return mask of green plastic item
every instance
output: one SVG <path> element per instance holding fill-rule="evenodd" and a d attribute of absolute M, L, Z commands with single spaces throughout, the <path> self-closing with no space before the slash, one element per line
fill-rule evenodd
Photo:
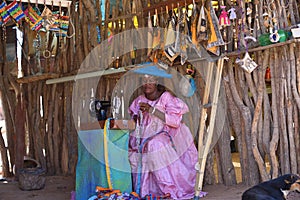
<path fill-rule="evenodd" d="M 268 33 L 260 35 L 258 39 L 260 47 L 261 46 L 266 46 L 272 44 L 269 38 L 270 37 L 270 33 Z"/>
<path fill-rule="evenodd" d="M 274 44 L 280 42 L 284 42 L 286 41 L 288 37 L 288 33 L 285 31 L 280 29 L 280 30 L 277 31 L 277 37 L 279 37 L 279 38 L 278 42 L 271 42 L 270 38 L 272 34 L 268 33 L 260 35 L 258 39 L 259 41 L 260 46 L 266 46 L 272 44 Z"/>
<path fill-rule="evenodd" d="M 287 40 L 288 36 L 287 32 L 283 30 L 278 30 L 278 33 L 280 37 L 279 40 L 279 42 L 285 42 Z"/>

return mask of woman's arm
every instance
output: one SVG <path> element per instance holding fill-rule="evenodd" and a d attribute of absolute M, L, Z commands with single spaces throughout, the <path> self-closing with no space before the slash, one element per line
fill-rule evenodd
<path fill-rule="evenodd" d="M 154 107 L 153 107 L 147 103 L 142 102 L 138 105 L 140 105 L 140 110 L 143 112 L 147 112 L 153 115 L 154 115 L 160 119 L 165 122 L 165 113 L 159 110 Z"/>

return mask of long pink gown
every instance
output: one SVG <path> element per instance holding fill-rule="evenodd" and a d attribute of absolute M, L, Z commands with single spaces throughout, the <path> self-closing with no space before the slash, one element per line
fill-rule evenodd
<path fill-rule="evenodd" d="M 135 192 L 139 187 L 140 195 L 142 197 L 148 194 L 157 195 L 164 195 L 169 193 L 173 199 L 189 199 L 194 197 L 194 190 L 196 175 L 195 165 L 198 157 L 197 150 L 194 144 L 192 135 L 189 129 L 185 124 L 181 122 L 183 113 L 188 112 L 188 106 L 181 100 L 173 96 L 168 92 L 164 92 L 158 100 L 152 101 L 148 100 L 143 94 L 134 100 L 129 108 L 130 114 L 138 114 L 140 102 L 146 102 L 157 109 L 165 113 L 166 123 L 150 113 L 145 112 L 143 115 L 143 121 L 140 131 L 135 131 L 131 134 L 129 144 L 129 158 L 131 165 L 133 177 L 133 181 Z M 142 154 L 138 154 L 138 144 L 136 141 L 138 132 L 140 132 L 142 148 L 141 150 Z M 136 173 L 141 172 L 140 179 Z"/>

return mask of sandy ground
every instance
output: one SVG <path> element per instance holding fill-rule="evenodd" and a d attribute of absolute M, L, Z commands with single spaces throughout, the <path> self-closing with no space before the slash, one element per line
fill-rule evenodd
<path fill-rule="evenodd" d="M 26 191 L 21 190 L 18 186 L 18 182 L 10 180 L 6 182 L 0 181 L 0 200 L 71 200 L 71 192 L 75 190 L 75 180 L 73 177 L 57 176 L 46 176 L 46 183 L 45 188 L 40 190 Z M 209 193 L 206 196 L 201 199 L 206 200 L 240 200 L 242 193 L 247 187 L 240 184 L 239 185 L 227 187 L 223 185 L 210 185 L 204 186 L 204 191 Z"/>
<path fill-rule="evenodd" d="M 26 191 L 19 189 L 18 182 L 11 179 L 5 179 L 8 181 L 3 181 L 0 173 L 0 196 L 0 200 L 71 200 L 71 194 L 75 189 L 75 177 L 55 176 L 46 176 L 46 183 L 44 188 L 40 190 Z M 205 185 L 203 190 L 208 193 L 205 197 L 200 199 L 207 200 L 241 200 L 241 196 L 243 192 L 248 188 L 241 184 L 236 185 L 228 187 L 221 184 L 216 185 Z M 233 154 L 233 163 L 235 167 L 238 179 L 240 176 L 240 168 L 238 160 L 238 154 Z M 5 125 L 1 119 L 0 124 L 5 130 L 2 130 L 2 134 L 6 142 Z M 0 158 L 0 172 L 2 172 L 1 162 Z"/>

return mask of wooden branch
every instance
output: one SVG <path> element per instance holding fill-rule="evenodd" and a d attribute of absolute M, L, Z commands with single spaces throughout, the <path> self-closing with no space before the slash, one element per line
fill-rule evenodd
<path fill-rule="evenodd" d="M 277 68 L 278 56 L 277 51 L 274 50 L 276 49 L 271 49 L 271 53 L 274 54 L 274 58 L 270 59 L 271 80 L 271 87 L 273 88 L 272 95 L 272 115 L 273 125 L 272 138 L 270 142 L 270 156 L 271 160 L 272 178 L 278 177 L 279 173 L 279 164 L 276 153 L 278 145 L 279 137 L 279 130 L 278 113 L 277 104 L 278 106 L 277 99 L 277 95 L 276 93 L 278 92 L 277 88 L 277 84 L 275 84 L 279 81 L 275 77 L 277 74 Z"/>
<path fill-rule="evenodd" d="M 58 78 L 59 76 L 59 74 L 51 73 L 46 73 L 38 75 L 33 75 L 20 78 L 17 79 L 17 83 L 22 84 L 36 82 L 45 80 L 50 79 Z"/>
<path fill-rule="evenodd" d="M 280 130 L 280 145 L 281 171 L 283 174 L 291 172 L 290 171 L 290 162 L 288 141 L 287 118 L 287 114 L 286 116 L 287 110 L 286 106 L 287 98 L 287 73 L 285 68 L 280 67 L 279 69 L 280 69 L 279 73 L 276 77 L 280 77 L 279 86 L 279 90 L 280 92 L 278 97 L 279 101 L 278 107 L 279 107 Z M 282 49 L 276 48 L 280 57 L 279 65 L 282 66 L 282 63 L 284 63 L 284 58 L 286 54 L 286 47 L 285 45 Z"/>
<path fill-rule="evenodd" d="M 286 64 L 285 68 L 287 72 L 287 85 L 286 104 L 287 110 L 286 114 L 288 122 L 292 122 L 293 120 L 293 114 L 294 110 L 293 110 L 295 102 L 293 100 L 292 88 L 291 84 L 292 80 L 291 79 L 292 75 L 291 73 L 292 69 L 291 62 L 294 58 L 294 52 L 293 54 L 294 49 L 292 44 L 285 49 L 284 56 L 285 57 L 283 60 Z M 288 123 L 287 122 L 288 140 L 289 144 L 290 164 L 291 173 L 297 173 L 297 162 L 296 157 L 295 144 L 294 135 L 299 133 L 295 132 L 294 131 L 294 127 L 293 123 Z"/>
<path fill-rule="evenodd" d="M 262 51 L 268 49 L 272 49 L 272 48 L 284 46 L 292 43 L 299 43 L 300 41 L 300 39 L 292 39 L 290 40 L 285 41 L 287 42 L 282 42 L 269 45 L 265 46 L 261 46 L 254 48 L 250 49 L 249 48 L 247 52 L 253 52 Z M 246 50 L 242 50 L 237 52 L 238 51 L 228 53 L 224 53 L 224 56 L 230 57 L 234 57 L 246 52 Z"/>
<path fill-rule="evenodd" d="M 259 120 L 262 113 L 262 106 L 264 93 L 263 90 L 263 84 L 264 78 L 263 69 L 260 69 L 258 73 L 259 73 L 259 80 L 258 93 L 256 105 L 254 114 L 252 122 L 251 134 L 252 142 L 252 149 L 254 157 L 258 165 L 258 166 L 262 180 L 262 181 L 266 181 L 270 179 L 268 175 L 264 161 L 264 160 L 260 154 L 257 143 L 258 143 L 259 138 L 257 137 L 258 127 Z M 265 58 L 264 61 L 263 66 L 267 65 L 269 55 L 269 51 L 265 51 L 263 57 Z"/>
<path fill-rule="evenodd" d="M 89 21 L 88 19 L 89 27 L 89 36 L 88 40 L 90 43 L 91 49 L 89 49 L 90 51 L 98 44 L 97 39 L 97 33 L 98 35 L 96 28 L 97 23 L 96 22 L 96 16 L 94 3 L 90 0 L 82 0 L 83 3 L 85 7 L 89 14 Z M 101 17 L 100 15 L 99 17 Z M 86 15 L 86 12 L 85 13 Z"/>
<path fill-rule="evenodd" d="M 0 127 L 0 151 L 2 163 L 2 176 L 4 177 L 8 177 L 10 176 L 9 167 L 9 163 L 8 158 L 7 149 L 5 145 L 4 139 L 2 135 L 2 130 L 1 132 L 2 127 Z M 7 134 L 6 132 L 5 134 Z"/>

